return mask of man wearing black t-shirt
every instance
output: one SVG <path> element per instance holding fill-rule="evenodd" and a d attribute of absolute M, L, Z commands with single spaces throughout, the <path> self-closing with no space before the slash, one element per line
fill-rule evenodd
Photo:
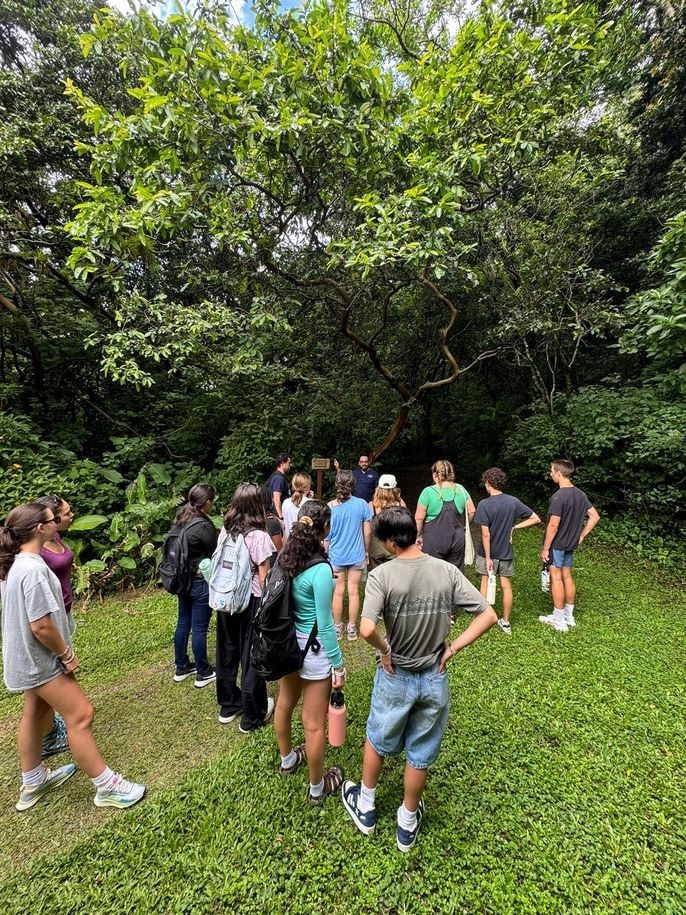
<path fill-rule="evenodd" d="M 290 488 L 285 476 L 289 471 L 291 467 L 291 456 L 284 452 L 277 455 L 276 462 L 276 469 L 265 483 L 265 486 L 271 494 L 271 506 L 272 512 L 283 524 L 283 503 L 290 495 Z"/>
<path fill-rule="evenodd" d="M 586 494 L 571 482 L 574 466 L 570 460 L 560 459 L 551 464 L 550 477 L 558 486 L 558 490 L 550 499 L 545 537 L 541 557 L 542 561 L 550 564 L 551 596 L 553 600 L 553 614 L 539 616 L 539 621 L 552 626 L 558 631 L 566 632 L 575 625 L 574 610 L 576 587 L 572 574 L 573 552 L 583 542 L 599 520 L 599 513 L 591 504 Z"/>

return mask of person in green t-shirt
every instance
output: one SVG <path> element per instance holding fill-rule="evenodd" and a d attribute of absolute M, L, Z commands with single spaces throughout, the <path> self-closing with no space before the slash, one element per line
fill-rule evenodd
<path fill-rule="evenodd" d="M 418 532 L 418 542 L 426 554 L 449 562 L 457 567 L 460 571 L 464 571 L 465 549 L 465 527 L 472 519 L 476 511 L 473 501 L 465 488 L 455 482 L 455 474 L 453 465 L 444 459 L 433 464 L 432 471 L 434 485 L 425 488 L 420 495 L 415 515 Z"/>

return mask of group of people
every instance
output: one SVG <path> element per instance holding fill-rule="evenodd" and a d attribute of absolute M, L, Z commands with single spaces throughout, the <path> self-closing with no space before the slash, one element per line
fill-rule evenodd
<path fill-rule="evenodd" d="M 394 475 L 376 473 L 365 454 L 353 472 L 336 466 L 335 497 L 328 504 L 314 497 L 309 473 L 296 473 L 289 484 L 290 456 L 283 452 L 265 485 L 239 484 L 218 533 L 212 518 L 216 492 L 208 483 L 193 485 L 174 522 L 185 531 L 191 574 L 190 586 L 179 596 L 174 645 L 176 683 L 194 677 L 195 688 L 215 685 L 220 724 L 227 725 L 240 716 L 239 731 L 249 733 L 274 720 L 282 776 L 294 775 L 305 763 L 309 771 L 308 801 L 315 806 L 340 788 L 344 807 L 361 833 L 368 835 L 376 828 L 375 792 L 385 758 L 405 751 L 404 796 L 397 814 L 397 845 L 403 852 L 414 846 L 424 813 L 423 791 L 428 769 L 437 758 L 448 718 L 450 695 L 446 670 L 455 655 L 498 622 L 504 633 L 511 634 L 513 531 L 541 522 L 528 506 L 505 492 L 506 476 L 498 467 L 486 470 L 482 479 L 488 496 L 476 505 L 447 460 L 432 465 L 432 484 L 421 492 L 414 516 L 404 504 Z M 97 806 L 129 807 L 143 796 L 146 787 L 125 780 L 104 764 L 91 733 L 93 711 L 73 674 L 79 664 L 72 645 L 71 570 L 73 556 L 60 537 L 73 519 L 69 505 L 57 495 L 13 509 L 0 529 L 0 579 L 3 583 L 2 614 L 4 674 L 7 688 L 25 694 L 18 741 L 23 781 L 17 808 L 25 811 L 75 772 L 73 762 L 51 772 L 40 759 L 69 748 L 76 763 L 92 778 Z M 360 782 L 346 781 L 340 766 L 325 767 L 325 725 L 331 690 L 347 682 L 341 639 L 356 640 L 359 633 L 378 653 Z M 568 460 L 553 461 L 550 476 L 559 487 L 550 504 L 541 558 L 550 568 L 553 612 L 538 619 L 565 633 L 574 624 L 573 551 L 597 523 L 598 513 L 571 480 L 574 467 Z M 303 654 L 301 669 L 281 679 L 276 705 L 250 663 L 251 630 L 269 571 L 276 558 L 291 581 L 290 598 L 297 640 Z M 208 658 L 207 635 L 212 613 L 204 568 L 224 538 L 243 538 L 250 557 L 251 597 L 243 613 L 217 613 L 216 666 Z M 463 575 L 466 553 L 471 554 L 470 522 L 474 519 L 482 531 L 475 567 L 482 577 L 480 592 Z M 504 607 L 500 621 L 486 598 L 488 577 L 500 577 Z M 301 697 L 305 744 L 292 745 L 292 715 Z M 458 638 L 447 639 L 458 607 L 473 615 L 469 626 Z M 360 582 L 368 573 L 360 621 Z M 344 594 L 348 597 L 348 624 L 343 621 Z"/>

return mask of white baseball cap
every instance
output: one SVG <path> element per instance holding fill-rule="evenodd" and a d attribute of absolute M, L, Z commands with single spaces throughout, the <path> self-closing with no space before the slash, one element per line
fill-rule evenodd
<path fill-rule="evenodd" d="M 384 474 L 380 476 L 378 484 L 379 488 L 389 489 L 393 489 L 397 488 L 397 482 L 395 476 L 391 474 Z"/>

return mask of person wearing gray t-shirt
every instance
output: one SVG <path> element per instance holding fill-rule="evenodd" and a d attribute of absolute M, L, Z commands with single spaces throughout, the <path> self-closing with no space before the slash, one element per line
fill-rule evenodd
<path fill-rule="evenodd" d="M 52 771 L 41 763 L 42 740 L 46 723 L 56 710 L 66 721 L 70 749 L 76 762 L 90 777 L 96 789 L 95 806 L 129 807 L 138 802 L 145 794 L 145 786 L 125 780 L 106 765 L 99 752 L 92 733 L 93 710 L 74 675 L 79 665 L 71 640 L 71 629 L 58 579 L 40 556 L 41 549 L 54 535 L 60 517 L 49 507 L 35 501 L 13 509 L 0 527 L 0 581 L 2 585 L 2 628 L 4 679 L 7 690 L 24 694 L 24 710 L 19 729 L 18 744 L 22 773 L 22 784 L 16 810 L 23 811 L 33 807 L 46 794 L 63 783 L 74 774 L 77 765 L 70 763 Z"/>
<path fill-rule="evenodd" d="M 378 651 L 378 668 L 375 677 L 368 720 L 361 782 L 345 781 L 342 787 L 343 804 L 359 830 L 368 836 L 376 827 L 375 791 L 385 758 L 405 752 L 404 798 L 397 815 L 397 844 L 400 851 L 408 851 L 415 843 L 424 812 L 423 793 L 428 769 L 437 759 L 448 718 L 450 699 L 447 665 L 458 652 L 477 639 L 498 621 L 494 610 L 454 564 L 424 554 L 417 544 L 417 526 L 408 508 L 389 508 L 379 513 L 374 520 L 374 534 L 395 557 L 370 573 L 366 588 L 360 631 L 363 638 Z M 447 641 L 451 614 L 458 606 L 475 616 L 465 631 L 453 641 Z M 377 624 L 384 621 L 386 639 L 377 632 Z"/>

